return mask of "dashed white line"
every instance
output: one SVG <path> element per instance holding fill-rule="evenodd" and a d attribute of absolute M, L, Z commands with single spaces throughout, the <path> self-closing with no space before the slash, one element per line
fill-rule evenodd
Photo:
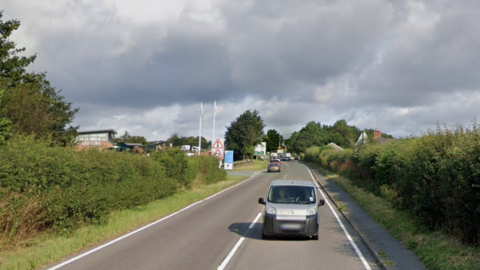
<path fill-rule="evenodd" d="M 172 217 L 192 207 L 208 200 L 223 193 L 244 183 L 254 178 L 259 172 L 255 172 L 251 177 L 235 185 L 221 191 L 207 198 L 200 201 L 194 203 L 182 209 L 163 218 L 149 224 L 134 231 L 124 235 L 109 242 L 105 244 L 91 250 L 77 256 L 60 264 L 53 266 L 47 270 L 55 270 L 78 260 L 91 254 L 107 247 L 111 245 L 146 229 Z"/>
<path fill-rule="evenodd" d="M 308 167 L 305 166 L 309 172 L 314 182 L 321 194 L 325 200 L 331 211 L 334 215 L 336 219 L 346 236 L 352 246 L 360 259 L 367 270 L 371 270 L 371 268 L 360 250 L 349 233 L 341 220 L 328 200 L 325 195 L 320 188 L 320 187 L 316 181 L 311 171 Z"/>
<path fill-rule="evenodd" d="M 259 213 L 255 219 L 250 225 L 248 229 L 244 234 L 238 241 L 234 247 L 228 255 L 224 260 L 221 265 L 216 269 L 219 270 L 223 270 L 228 264 L 231 259 L 234 255 L 245 239 L 245 235 L 247 234 L 249 230 L 253 228 L 255 224 L 260 217 L 262 213 Z"/>

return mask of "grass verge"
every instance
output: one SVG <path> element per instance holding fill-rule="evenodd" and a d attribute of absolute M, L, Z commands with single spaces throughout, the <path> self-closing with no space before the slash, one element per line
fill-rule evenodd
<path fill-rule="evenodd" d="M 267 169 L 266 168 L 268 164 L 268 162 L 267 161 L 255 160 L 251 160 L 253 161 L 252 164 L 248 165 L 244 165 L 240 166 L 234 168 L 234 171 L 255 171 Z"/>
<path fill-rule="evenodd" d="M 150 203 L 150 204 L 132 209 L 115 212 L 111 214 L 107 223 L 103 225 L 91 226 L 87 226 L 79 229 L 73 233 L 68 235 L 42 235 L 25 243 L 14 251 L 6 251 L 0 254 L 0 270 L 37 269 L 41 267 L 58 261 L 72 254 L 86 250 L 154 221 L 177 211 L 189 205 L 212 195 L 247 178 L 240 176 L 228 176 L 227 180 L 218 183 L 205 186 L 201 186 L 175 194 L 167 198 Z"/>
<path fill-rule="evenodd" d="M 394 209 L 388 201 L 374 195 L 355 185 L 349 180 L 318 167 L 322 172 L 326 178 L 330 179 L 343 189 L 354 200 L 378 223 L 388 230 L 392 236 L 401 242 L 408 249 L 413 251 L 422 262 L 426 268 L 433 270 L 476 270 L 480 269 L 480 249 L 477 247 L 467 246 L 460 243 L 456 240 L 440 232 L 430 232 L 416 222 L 408 213 Z"/>

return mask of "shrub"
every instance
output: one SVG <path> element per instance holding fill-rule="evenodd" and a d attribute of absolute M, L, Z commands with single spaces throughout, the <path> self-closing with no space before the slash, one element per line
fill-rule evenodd
<path fill-rule="evenodd" d="M 169 149 L 160 151 L 153 154 L 154 160 L 158 162 L 164 168 L 166 176 L 170 178 L 175 179 L 181 186 L 189 188 L 191 184 L 194 179 L 193 172 L 188 173 L 188 158 L 184 152 L 178 149 L 171 148 Z"/>
<path fill-rule="evenodd" d="M 472 128 L 464 128 L 461 124 L 451 128 L 438 128 L 434 131 L 429 131 L 420 137 L 402 139 L 388 145 L 368 145 L 355 155 L 352 151 L 336 152 L 329 150 L 321 151 L 316 162 L 321 166 L 348 177 L 355 183 L 364 186 L 385 198 L 398 208 L 407 211 L 416 216 L 419 222 L 431 230 L 443 230 L 460 239 L 465 243 L 476 245 L 480 244 L 480 133 L 475 123 Z M 313 158 L 317 150 L 313 149 L 307 154 Z"/>
<path fill-rule="evenodd" d="M 78 152 L 68 148 L 58 147 L 50 147 L 48 144 L 28 138 L 11 138 L 8 145 L 0 147 L 0 206 L 0 220 L 1 240 L 6 244 L 17 239 L 24 238 L 26 234 L 31 236 L 40 231 L 70 231 L 85 223 L 92 224 L 104 222 L 111 211 L 134 207 L 173 194 L 179 186 L 176 181 L 166 176 L 164 166 L 150 158 L 126 153 L 100 152 L 95 150 Z"/>

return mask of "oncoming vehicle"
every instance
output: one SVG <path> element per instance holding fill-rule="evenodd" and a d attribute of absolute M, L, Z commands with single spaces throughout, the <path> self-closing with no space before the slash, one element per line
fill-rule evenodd
<path fill-rule="evenodd" d="M 280 166 L 281 164 L 281 163 L 280 159 L 274 159 L 270 162 L 274 162 L 279 164 Z"/>
<path fill-rule="evenodd" d="M 279 164 L 274 162 L 273 162 L 269 164 L 267 168 L 267 172 L 281 172 L 281 168 Z"/>
<path fill-rule="evenodd" d="M 276 180 L 271 183 L 267 196 L 267 200 L 259 197 L 258 202 L 265 205 L 263 216 L 262 239 L 268 239 L 274 236 L 301 236 L 310 237 L 316 240 L 318 239 L 319 218 L 318 211 L 318 207 L 324 205 L 325 201 L 318 198 L 315 184 L 310 181 L 286 180 Z"/>

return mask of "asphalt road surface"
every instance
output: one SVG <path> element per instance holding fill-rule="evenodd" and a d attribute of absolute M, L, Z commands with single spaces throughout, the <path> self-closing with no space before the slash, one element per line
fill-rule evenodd
<path fill-rule="evenodd" d="M 356 234 L 329 203 L 319 208 L 320 221 L 319 240 L 290 239 L 261 240 L 261 230 L 263 205 L 258 204 L 258 197 L 265 197 L 271 181 L 281 179 L 313 180 L 311 173 L 303 164 L 296 162 L 282 162 L 282 172 L 276 173 L 259 172 L 240 184 L 200 202 L 144 228 L 83 254 L 77 254 L 50 268 L 66 270 L 95 269 L 129 269 L 264 269 L 286 269 L 290 270 L 305 269 L 381 269 Z"/>

